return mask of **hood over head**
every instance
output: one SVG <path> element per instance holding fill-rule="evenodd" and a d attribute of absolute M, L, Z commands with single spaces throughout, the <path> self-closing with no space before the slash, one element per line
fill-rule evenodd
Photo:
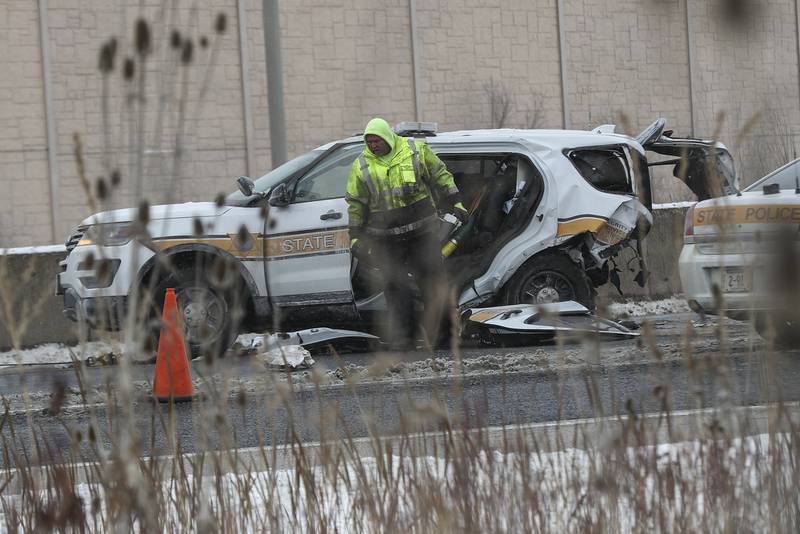
<path fill-rule="evenodd" d="M 390 154 L 393 154 L 396 144 L 396 135 L 386 120 L 377 117 L 370 120 L 367 124 L 364 131 L 364 137 L 366 141 L 366 135 L 376 135 L 380 137 L 385 141 L 386 141 L 390 148 Z"/>

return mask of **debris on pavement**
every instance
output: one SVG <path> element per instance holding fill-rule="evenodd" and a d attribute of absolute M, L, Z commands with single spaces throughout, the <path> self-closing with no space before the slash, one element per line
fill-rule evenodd
<path fill-rule="evenodd" d="M 685 298 L 674 297 L 657 300 L 627 300 L 623 302 L 616 302 L 608 305 L 608 310 L 611 316 L 617 318 L 646 317 L 656 315 L 661 315 L 681 313 L 689 313 L 691 309 Z"/>
<path fill-rule="evenodd" d="M 615 321 L 620 325 L 630 330 L 637 330 L 641 328 L 641 323 L 635 320 L 631 319 L 622 319 Z"/>
<path fill-rule="evenodd" d="M 312 367 L 315 363 L 309 351 L 300 345 L 294 344 L 289 344 L 272 348 L 258 354 L 257 357 L 265 366 L 273 368 L 303 369 Z"/>
<path fill-rule="evenodd" d="M 271 395 L 275 385 L 291 381 L 294 388 L 311 392 L 321 384 L 335 387 L 357 383 L 393 385 L 445 379 L 474 376 L 578 370 L 593 366 L 601 359 L 604 366 L 614 366 L 656 361 L 656 357 L 645 343 L 617 343 L 598 352 L 594 348 L 583 344 L 568 344 L 557 346 L 540 345 L 509 349 L 462 345 L 457 361 L 449 350 L 436 350 L 431 353 L 414 353 L 405 358 L 383 354 L 363 358 L 343 356 L 342 360 L 315 358 L 316 362 L 311 369 L 280 369 L 269 367 L 256 354 L 251 357 L 252 366 L 223 361 L 221 370 L 208 376 L 194 378 L 194 387 L 203 390 L 229 391 L 236 395 L 243 391 L 250 395 Z M 695 359 L 718 358 L 721 343 L 709 327 L 698 331 L 696 335 L 686 338 L 688 315 L 674 314 L 649 323 L 656 338 L 659 350 L 658 361 L 679 364 L 686 359 L 686 344 L 690 343 Z M 46 409 L 52 402 L 52 382 L 48 380 L 29 381 L 27 387 L 31 390 L 24 394 L 17 374 L 8 369 L 0 369 L 5 377 L 3 396 L 12 412 Z M 88 410 L 87 406 L 108 401 L 108 390 L 104 373 L 90 373 L 83 393 L 74 381 L 74 371 L 57 368 L 58 376 L 64 377 L 68 384 L 62 414 L 79 414 Z M 52 362 L 71 362 L 70 350 L 84 357 L 111 348 L 111 344 L 90 342 L 76 347 L 54 346 L 19 351 L 25 362 L 57 366 Z M 712 325 L 726 328 L 725 341 L 734 353 L 743 357 L 753 350 L 752 325 L 725 317 L 709 316 Z M 151 398 L 152 378 L 148 367 L 135 369 L 132 375 L 135 399 Z M 253 338 L 256 334 L 242 334 L 239 339 Z M 760 347 L 762 342 L 756 337 L 755 346 Z M 48 377 L 37 369 L 37 376 Z M 256 372 L 261 370 L 270 369 L 274 372 Z"/>
<path fill-rule="evenodd" d="M 112 352 L 109 352 L 104 354 L 100 354 L 97 356 L 88 356 L 84 361 L 85 365 L 89 367 L 94 367 L 110 365 L 116 365 L 118 360 L 117 359 L 117 355 Z"/>
<path fill-rule="evenodd" d="M 466 310 L 462 316 L 464 330 L 463 335 L 467 337 L 477 337 L 482 343 L 492 345 L 507 345 L 549 340 L 559 333 L 571 335 L 592 335 L 615 339 L 635 337 L 639 335 L 618 323 L 592 315 L 586 307 L 573 301 L 545 304 L 525 304 L 484 308 L 474 308 Z"/>
<path fill-rule="evenodd" d="M 358 331 L 320 327 L 291 332 L 284 332 L 261 336 L 257 336 L 251 339 L 247 348 L 261 352 L 291 345 L 298 345 L 313 353 L 328 353 L 332 349 L 339 353 L 352 352 L 364 352 L 376 349 L 380 344 L 380 339 L 374 335 Z"/>
<path fill-rule="evenodd" d="M 300 345 L 299 335 L 298 337 L 295 331 L 290 333 L 278 333 L 267 335 L 256 336 L 252 338 L 246 348 L 258 351 L 259 352 L 264 352 L 285 346 L 296 345 Z"/>

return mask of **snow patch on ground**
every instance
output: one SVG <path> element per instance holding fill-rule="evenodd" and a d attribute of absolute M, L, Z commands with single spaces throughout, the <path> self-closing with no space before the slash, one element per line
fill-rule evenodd
<path fill-rule="evenodd" d="M 332 468 L 330 464 L 299 469 L 248 471 L 204 476 L 198 480 L 190 474 L 163 479 L 152 488 L 165 506 L 158 518 L 167 531 L 179 526 L 197 531 L 204 520 L 213 523 L 210 510 L 232 509 L 233 530 L 249 532 L 263 531 L 268 524 L 279 530 L 303 532 L 329 529 L 336 532 L 367 532 L 380 529 L 384 511 L 391 510 L 394 525 L 409 528 L 422 515 L 431 513 L 431 497 L 443 510 L 465 502 L 456 491 L 479 498 L 479 507 L 471 511 L 470 520 L 484 529 L 489 525 L 500 531 L 520 530 L 521 520 L 535 510 L 538 529 L 545 532 L 577 531 L 578 517 L 615 532 L 736 530 L 746 524 L 751 531 L 768 531 L 781 524 L 773 506 L 792 499 L 779 493 L 791 488 L 792 439 L 784 434 L 764 434 L 716 442 L 699 440 L 623 449 L 614 459 L 611 474 L 628 474 L 622 482 L 606 480 L 604 451 L 571 448 L 550 452 L 521 453 L 481 450 L 472 457 L 454 459 L 431 456 L 408 457 L 394 454 L 346 459 Z M 101 525 L 108 524 L 107 487 L 93 481 L 73 486 L 86 517 L 99 516 Z M 7 492 L 0 497 L 0 524 L 6 524 L 8 513 L 22 511 L 22 497 Z M 733 512 L 714 508 L 717 493 L 736 506 L 747 505 Z M 142 482 L 139 491 L 152 490 Z M 775 496 L 763 490 L 775 487 Z"/>
<path fill-rule="evenodd" d="M 344 368 L 340 367 L 330 372 L 330 378 L 342 380 L 349 376 L 357 376 L 361 379 L 377 379 L 393 377 L 407 379 L 429 378 L 433 376 L 472 375 L 491 373 L 506 373 L 532 371 L 547 369 L 551 366 L 552 353 L 540 348 L 528 347 L 515 352 L 507 352 L 495 354 L 483 354 L 475 356 L 464 355 L 458 362 L 443 354 L 417 361 L 409 361 L 393 360 L 391 356 L 365 367 L 351 364 Z M 563 355 L 565 360 L 571 363 L 578 363 L 582 360 L 578 357 L 579 349 Z"/>
<path fill-rule="evenodd" d="M 48 245 L 11 248 L 0 248 L 0 256 L 5 255 L 17 255 L 34 254 L 57 253 L 65 253 L 66 249 L 65 245 Z"/>
<path fill-rule="evenodd" d="M 694 201 L 677 201 L 679 202 L 661 203 L 656 203 L 652 205 L 653 210 L 679 209 L 688 208 L 693 206 L 698 202 Z"/>
<path fill-rule="evenodd" d="M 672 297 L 666 299 L 649 301 L 635 300 L 629 300 L 624 302 L 614 303 L 608 306 L 610 314 L 612 318 L 631 317 L 642 317 L 654 315 L 662 315 L 678 313 L 687 313 L 691 311 L 685 299 Z"/>
<path fill-rule="evenodd" d="M 69 347 L 62 344 L 52 343 L 42 345 L 29 349 L 0 352 L 0 367 L 5 367 L 21 365 L 42 365 L 71 364 L 74 358 L 79 361 L 85 361 L 90 358 L 101 361 L 112 356 L 117 359 L 122 353 L 122 347 L 101 341 L 92 341 L 73 347 Z"/>

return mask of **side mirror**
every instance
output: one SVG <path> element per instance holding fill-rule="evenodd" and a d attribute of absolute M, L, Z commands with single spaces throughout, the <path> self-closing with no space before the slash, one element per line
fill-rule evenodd
<path fill-rule="evenodd" d="M 281 183 L 273 188 L 268 201 L 270 206 L 277 207 L 282 207 L 288 205 L 290 201 L 287 189 L 285 183 Z"/>
<path fill-rule="evenodd" d="M 253 181 L 249 178 L 245 176 L 241 176 L 237 178 L 237 185 L 239 190 L 245 197 L 249 197 L 253 195 L 254 185 Z"/>

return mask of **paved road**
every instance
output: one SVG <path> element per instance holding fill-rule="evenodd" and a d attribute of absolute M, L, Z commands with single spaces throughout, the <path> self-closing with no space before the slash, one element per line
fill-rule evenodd
<path fill-rule="evenodd" d="M 609 356 L 601 363 L 532 369 L 521 372 L 469 375 L 458 381 L 443 377 L 363 384 L 353 387 L 337 385 L 291 393 L 283 403 L 274 388 L 257 395 L 233 395 L 222 400 L 212 398 L 175 406 L 173 414 L 174 434 L 185 451 L 232 446 L 243 447 L 297 440 L 315 441 L 321 438 L 319 420 L 325 419 L 324 434 L 365 436 L 371 428 L 380 433 L 394 433 L 415 424 L 412 430 L 441 428 L 442 419 L 428 418 L 436 404 L 447 405 L 451 423 L 479 426 L 551 421 L 624 413 L 631 408 L 638 413 L 658 411 L 665 401 L 674 410 L 713 406 L 725 398 L 733 405 L 754 405 L 781 400 L 800 400 L 800 354 L 782 351 L 765 357 L 756 341 L 756 353 L 742 336 L 747 327 L 731 321 L 727 329 L 735 341 L 723 357 L 718 353 L 714 327 L 700 328 L 694 341 L 696 357 L 690 364 L 681 359 L 614 360 L 612 355 L 629 353 L 637 340 L 602 343 L 599 354 Z M 6 442 L 2 466 L 14 462 L 13 454 L 31 453 L 35 449 L 31 434 L 38 436 L 40 461 L 57 460 L 79 433 L 85 459 L 95 458 L 99 450 L 110 450 L 123 418 L 104 408 L 78 408 L 56 416 L 35 412 L 16 414 L 3 421 L 2 434 Z M 168 407 L 139 402 L 131 419 L 143 454 L 168 453 Z M 70 370 L 36 369 L 23 374 L 6 372 L 0 375 L 0 387 L 5 394 L 19 389 L 24 380 L 30 390 L 50 391 L 54 380 L 69 382 L 76 375 Z M 656 342 L 660 348 L 679 343 L 686 316 L 669 316 L 656 319 L 660 333 Z M 88 380 L 96 385 L 112 380 L 118 368 L 87 369 Z M 247 358 L 227 363 L 232 375 L 242 377 L 256 372 Z M 490 353 L 503 354 L 519 353 L 521 349 L 466 349 L 464 358 Z M 367 363 L 377 357 L 373 354 L 347 355 L 344 363 Z M 133 371 L 141 378 L 150 378 L 153 366 L 140 366 Z M 320 366 L 335 367 L 339 364 L 331 358 L 319 358 Z M 557 360 L 558 348 L 552 345 L 542 348 Z M 194 363 L 196 373 L 204 370 L 200 363 Z M 423 420 L 409 421 L 415 413 Z"/>

